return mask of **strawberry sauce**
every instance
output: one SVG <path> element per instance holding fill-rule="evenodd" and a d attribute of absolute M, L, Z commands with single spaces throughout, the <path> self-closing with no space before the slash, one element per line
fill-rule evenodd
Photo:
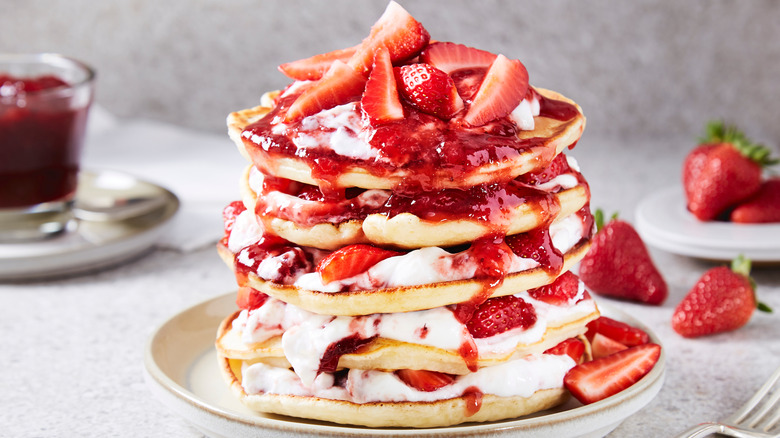
<path fill-rule="evenodd" d="M 306 131 L 303 120 L 281 125 L 287 111 L 303 90 L 298 89 L 277 99 L 274 108 L 261 119 L 245 127 L 242 136 L 246 149 L 255 164 L 266 173 L 274 174 L 274 163 L 279 156 L 304 160 L 312 170 L 312 175 L 328 197 L 339 192 L 336 179 L 350 168 L 360 168 L 380 178 L 401 170 L 406 177 L 395 190 L 404 194 L 439 188 L 441 177 L 450 182 L 461 180 L 483 166 L 511 160 L 526 152 L 535 152 L 540 158 L 536 164 L 538 169 L 546 166 L 552 158 L 546 138 L 518 138 L 519 129 L 509 115 L 477 127 L 468 127 L 463 120 L 463 111 L 447 122 L 404 103 L 404 119 L 374 126 L 366 123 L 361 133 L 352 132 L 348 135 L 363 137 L 377 155 L 371 158 L 356 158 L 338 154 L 329 147 L 305 147 L 294 144 L 293 138 Z M 570 103 L 548 99 L 541 99 L 541 106 L 544 116 L 564 121 L 574 118 L 580 112 Z M 486 71 L 474 69 L 452 75 L 461 94 L 470 92 L 468 84 L 480 84 Z M 318 132 L 336 130 L 320 126 Z M 360 112 L 360 103 L 355 100 L 356 111 Z"/>
<path fill-rule="evenodd" d="M 482 404 L 483 394 L 478 388 L 474 386 L 467 388 L 463 395 L 466 403 L 466 416 L 470 417 L 477 413 L 481 408 Z"/>

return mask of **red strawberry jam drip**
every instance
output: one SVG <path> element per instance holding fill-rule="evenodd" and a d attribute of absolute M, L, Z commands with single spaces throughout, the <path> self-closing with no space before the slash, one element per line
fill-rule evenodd
<path fill-rule="evenodd" d="M 552 191 L 544 191 L 522 182 L 520 177 L 507 183 L 496 183 L 477 185 L 466 190 L 450 189 L 421 192 L 412 196 L 386 191 L 376 190 L 365 196 L 365 190 L 354 188 L 347 189 L 343 199 L 327 200 L 317 186 L 305 185 L 285 179 L 264 175 L 262 190 L 258 195 L 255 212 L 261 217 L 274 217 L 292 221 L 303 226 L 311 226 L 321 223 L 339 223 L 351 220 L 362 220 L 371 214 L 383 214 L 390 218 L 402 213 L 410 213 L 429 221 L 461 220 L 468 219 L 488 224 L 497 232 L 503 231 L 509 220 L 509 213 L 522 205 L 533 205 L 535 214 L 545 221 L 557 214 L 559 205 Z M 273 191 L 278 191 L 308 201 L 316 201 L 303 207 L 271 203 L 265 195 Z M 543 183 L 563 173 L 575 173 L 580 181 L 585 183 L 578 172 L 574 172 L 566 165 L 544 173 L 544 181 L 535 176 L 532 182 Z"/>
<path fill-rule="evenodd" d="M 550 274 L 553 275 L 561 272 L 565 261 L 563 253 L 553 246 L 552 239 L 549 230 L 549 225 L 545 225 L 524 233 L 507 236 L 507 243 L 517 256 L 531 259 L 539 263 L 540 267 Z"/>
<path fill-rule="evenodd" d="M 481 409 L 483 397 L 483 393 L 475 386 L 472 386 L 467 388 L 464 392 L 463 396 L 465 400 L 466 404 L 465 408 L 466 410 L 466 417 L 470 417 L 477 413 Z"/>
<path fill-rule="evenodd" d="M 367 160 L 339 155 L 328 148 L 298 148 L 289 138 L 302 131 L 301 121 L 291 123 L 283 132 L 275 133 L 271 129 L 279 123 L 302 90 L 297 90 L 278 99 L 270 112 L 261 119 L 245 127 L 242 135 L 246 148 L 254 163 L 267 173 L 274 173 L 273 165 L 275 157 L 292 157 L 305 160 L 312 170 L 312 175 L 328 197 L 337 195 L 339 190 L 335 183 L 339 175 L 356 165 L 381 178 L 396 170 L 405 170 L 409 174 L 395 191 L 411 193 L 438 188 L 433 175 L 459 180 L 482 166 L 514 159 L 524 152 L 533 151 L 540 155 L 537 165 L 543 168 L 553 157 L 554 151 L 549 151 L 544 138 L 519 138 L 517 125 L 507 116 L 475 128 L 469 127 L 463 122 L 463 113 L 448 121 L 422 112 L 404 102 L 404 119 L 366 128 L 365 137 L 378 154 L 378 158 Z M 453 80 L 466 101 L 470 100 L 473 84 L 480 84 L 486 69 L 472 69 L 453 72 Z M 542 98 L 544 115 L 560 120 L 569 120 L 578 114 L 575 107 L 567 103 Z M 359 102 L 354 101 L 355 108 L 359 111 Z M 334 129 L 319 127 L 323 131 Z"/>
<path fill-rule="evenodd" d="M 293 281 L 299 273 L 311 272 L 314 268 L 313 257 L 302 248 L 291 243 L 279 237 L 268 234 L 264 234 L 258 242 L 243 248 L 234 256 L 234 262 L 236 278 L 239 285 L 246 285 L 249 273 L 256 273 L 262 261 L 270 257 L 277 257 L 278 265 L 275 269 L 273 278 L 263 278 L 267 280 L 282 284 L 287 284 Z"/>
<path fill-rule="evenodd" d="M 317 373 L 331 373 L 336 371 L 341 356 L 357 352 L 363 346 L 373 341 L 376 337 L 363 338 L 357 333 L 344 338 L 330 344 L 325 351 L 320 361 L 320 365 Z"/>

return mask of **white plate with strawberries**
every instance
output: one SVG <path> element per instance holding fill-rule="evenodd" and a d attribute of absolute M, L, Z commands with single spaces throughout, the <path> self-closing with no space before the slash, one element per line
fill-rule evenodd
<path fill-rule="evenodd" d="M 780 262 L 780 223 L 746 224 L 718 221 L 699 221 L 686 208 L 686 202 L 682 187 L 669 187 L 649 196 L 640 203 L 636 212 L 636 220 L 637 230 L 648 244 L 673 253 L 699 258 L 718 260 L 731 260 L 741 254 L 755 262 Z"/>
<path fill-rule="evenodd" d="M 638 412 L 654 398 L 664 384 L 665 358 L 662 350 L 652 369 L 636 383 L 614 395 L 584 406 L 573 398 L 561 406 L 519 419 L 480 424 L 468 423 L 451 427 L 426 429 L 400 428 L 377 429 L 345 426 L 329 423 L 254 413 L 242 405 L 231 393 L 219 372 L 214 341 L 216 330 L 223 315 L 235 309 L 235 291 L 196 305 L 176 315 L 161 325 L 150 337 L 145 350 L 146 381 L 155 397 L 173 411 L 191 423 L 209 437 L 296 437 L 317 435 L 362 437 L 369 436 L 398 437 L 421 436 L 463 437 L 487 434 L 494 436 L 531 437 L 603 437 L 630 416 Z M 630 316 L 607 305 L 599 305 L 602 314 L 644 330 L 649 336 L 650 341 L 660 345 L 659 339 L 646 327 Z"/>

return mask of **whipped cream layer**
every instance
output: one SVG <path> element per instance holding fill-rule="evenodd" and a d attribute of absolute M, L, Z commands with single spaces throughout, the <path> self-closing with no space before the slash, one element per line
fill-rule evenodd
<path fill-rule="evenodd" d="M 323 372 L 309 385 L 304 384 L 294 372 L 288 369 L 270 366 L 262 363 L 250 364 L 244 363 L 242 367 L 242 385 L 246 394 L 279 394 L 318 397 L 328 399 L 349 401 L 355 403 L 384 402 L 430 402 L 460 397 L 468 393 L 476 392 L 504 397 L 528 397 L 540 390 L 562 388 L 564 375 L 577 364 L 567 355 L 530 355 L 494 366 L 482 368 L 472 373 L 456 377 L 453 383 L 431 392 L 420 391 L 406 384 L 394 372 L 352 369 L 348 371 L 346 381 L 340 384 L 333 374 Z"/>
<path fill-rule="evenodd" d="M 376 337 L 457 352 L 462 345 L 476 345 L 478 357 L 511 355 L 520 345 L 531 345 L 541 341 L 549 328 L 561 327 L 573 321 L 587 317 L 597 311 L 595 303 L 585 291 L 584 283 L 580 282 L 577 294 L 562 305 L 554 305 L 535 299 L 525 290 L 514 295 L 532 305 L 537 316 L 536 322 L 529 327 L 518 327 L 490 337 L 473 338 L 465 324 L 457 319 L 450 306 L 412 312 L 375 314 L 363 316 L 334 316 L 315 314 L 274 298 L 269 298 L 258 308 L 251 310 L 242 310 L 233 323 L 233 329 L 239 331 L 242 342 L 248 346 L 259 343 L 280 335 L 285 356 L 302 382 L 308 386 L 313 385 L 322 361 L 329 347 L 349 338 L 367 339 Z M 584 333 L 584 325 L 579 332 L 569 334 L 573 336 Z"/>
<path fill-rule="evenodd" d="M 282 253 L 270 252 L 260 260 L 249 260 L 249 248 L 263 237 L 263 228 L 252 211 L 247 210 L 238 215 L 227 240 L 227 247 L 236 255 L 237 262 L 254 267 L 254 272 L 262 279 L 283 284 L 291 284 L 303 289 L 325 292 L 338 292 L 346 290 L 359 290 L 410 286 L 469 279 L 473 278 L 480 268 L 478 260 L 471 256 L 469 249 L 453 254 L 440 247 L 426 247 L 385 259 L 363 272 L 352 277 L 324 284 L 319 273 L 314 269 L 319 261 L 330 252 L 307 247 L 291 247 Z M 563 254 L 575 247 L 591 230 L 585 230 L 583 212 L 577 212 L 554 222 L 548 226 L 553 246 Z M 507 275 L 536 268 L 540 264 L 533 259 L 520 257 L 511 252 Z M 279 268 L 288 264 L 290 258 L 301 259 L 300 268 L 291 272 Z"/>

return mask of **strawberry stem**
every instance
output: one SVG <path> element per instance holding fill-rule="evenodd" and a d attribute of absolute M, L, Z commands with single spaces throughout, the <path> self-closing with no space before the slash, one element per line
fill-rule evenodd
<path fill-rule="evenodd" d="M 722 121 L 710 121 L 705 128 L 705 135 L 699 138 L 699 143 L 705 144 L 722 143 L 727 143 L 731 144 L 744 156 L 762 166 L 768 166 L 780 163 L 780 159 L 770 157 L 771 151 L 765 146 L 761 144 L 755 143 L 734 125 L 727 125 Z"/>
<path fill-rule="evenodd" d="M 594 219 L 594 223 L 595 223 L 597 228 L 597 232 L 601 230 L 605 224 L 604 217 L 604 213 L 601 209 L 597 209 L 593 214 Z M 610 218 L 610 221 L 616 220 L 618 217 L 618 212 L 614 212 Z"/>
<path fill-rule="evenodd" d="M 755 294 L 756 284 L 753 278 L 749 275 L 751 268 L 751 260 L 740 254 L 731 262 L 731 270 L 736 273 L 745 276 L 749 281 L 754 293 L 754 299 L 758 310 L 768 313 L 772 313 L 773 311 L 769 306 L 762 302 L 759 302 Z"/>

